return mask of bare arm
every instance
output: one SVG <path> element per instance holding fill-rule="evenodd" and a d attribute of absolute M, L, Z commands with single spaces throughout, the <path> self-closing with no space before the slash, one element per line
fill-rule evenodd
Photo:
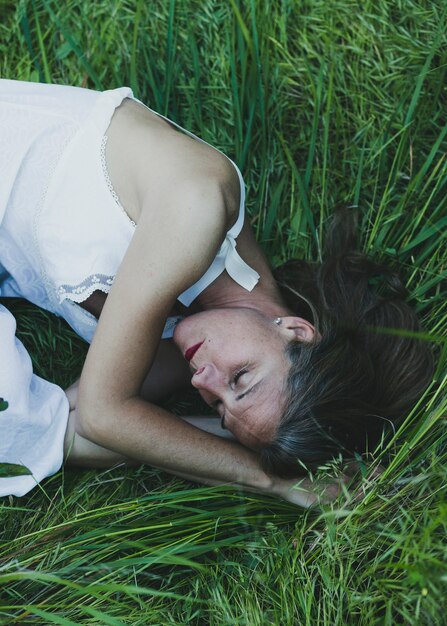
<path fill-rule="evenodd" d="M 77 432 L 79 425 L 76 408 L 78 381 L 66 391 L 70 404 L 70 414 L 65 438 L 64 455 L 66 465 L 75 467 L 96 468 L 106 468 L 124 464 L 130 466 L 138 464 L 136 459 L 103 447 L 83 437 Z M 318 500 L 314 485 L 307 479 L 282 480 L 277 478 L 273 483 L 274 487 L 270 492 L 295 504 L 306 508 L 315 504 Z M 224 438 L 234 439 L 230 432 L 221 428 L 219 418 L 200 416 L 189 416 L 180 418 L 194 427 Z M 159 468 L 186 479 L 210 485 L 219 485 L 221 481 L 202 476 L 198 476 L 190 472 L 182 472 L 162 466 Z M 265 490 L 253 487 L 248 488 L 253 491 L 265 492 Z"/>
<path fill-rule="evenodd" d="M 66 391 L 70 409 L 68 423 L 64 443 L 64 457 L 66 465 L 90 468 L 106 468 L 121 464 L 132 465 L 138 464 L 138 460 L 127 457 L 98 445 L 83 437 L 77 432 L 79 428 L 76 407 L 79 381 L 75 381 Z M 221 429 L 220 418 L 209 416 L 182 416 L 181 419 L 201 430 L 231 440 L 235 438 L 228 430 Z"/>

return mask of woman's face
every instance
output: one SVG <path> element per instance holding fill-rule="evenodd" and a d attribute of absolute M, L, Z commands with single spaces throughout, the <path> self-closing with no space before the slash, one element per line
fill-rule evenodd
<path fill-rule="evenodd" d="M 285 400 L 285 389 L 290 363 L 286 353 L 288 342 L 296 340 L 311 341 L 314 331 L 312 325 L 301 318 L 293 317 L 283 317 L 280 326 L 271 318 L 256 310 L 247 308 L 222 308 L 202 312 L 184 319 L 177 326 L 174 333 L 174 341 L 190 364 L 193 373 L 191 384 L 198 389 L 205 402 L 216 409 L 222 419 L 224 427 L 230 430 L 239 441 L 250 448 L 258 449 L 273 439 L 279 422 Z"/>

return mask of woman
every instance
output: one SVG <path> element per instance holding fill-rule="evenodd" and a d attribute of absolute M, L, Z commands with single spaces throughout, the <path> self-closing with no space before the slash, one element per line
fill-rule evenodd
<path fill-rule="evenodd" d="M 385 420 L 399 418 L 430 376 L 430 361 L 426 347 L 418 341 L 365 336 L 365 323 L 415 328 L 414 317 L 402 302 L 377 295 L 367 282 L 379 268 L 350 253 L 352 239 L 349 228 L 343 249 L 316 273 L 312 288 L 303 281 L 303 291 L 316 291 L 318 331 L 308 317 L 296 315 L 283 297 L 244 219 L 244 185 L 239 170 L 228 158 L 135 100 L 128 88 L 101 93 L 70 87 L 1 81 L 2 171 L 0 249 L 3 295 L 19 295 L 65 318 L 80 335 L 91 342 L 78 390 L 68 391 L 72 409 L 65 434 L 67 461 L 78 464 L 105 464 L 132 458 L 210 484 L 229 482 L 306 503 L 309 499 L 291 488 L 295 481 L 277 478 L 272 474 L 297 475 L 299 457 L 310 463 L 332 456 L 335 450 L 361 451 L 378 440 Z M 0 460 L 27 464 L 35 476 L 3 479 L 7 492 L 18 495 L 59 467 L 68 408 L 61 391 L 39 382 L 36 403 L 50 426 L 30 445 L 29 434 L 38 432 L 30 404 L 22 406 L 17 398 L 23 397 L 22 362 L 15 367 L 3 372 L 2 391 L 15 415 L 2 439 L 7 447 Z M 187 363 L 192 383 L 240 443 L 217 438 L 168 413 L 154 403 L 163 361 L 168 363 L 168 383 L 182 384 Z M 418 376 L 418 388 L 414 384 L 416 374 L 401 375 L 396 391 L 383 401 L 378 374 L 389 352 L 384 344 L 396 346 L 387 373 L 400 371 L 403 357 Z M 21 351 L 11 338 L 14 326 L 7 315 L 4 331 L 11 352 Z M 349 316 L 353 297 L 362 307 Z M 193 315 L 183 308 L 181 320 L 177 300 L 186 308 L 193 304 Z M 173 335 L 174 348 L 159 341 Z"/>

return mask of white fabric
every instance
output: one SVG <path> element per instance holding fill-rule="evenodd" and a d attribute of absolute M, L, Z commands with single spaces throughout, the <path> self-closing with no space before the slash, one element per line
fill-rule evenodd
<path fill-rule="evenodd" d="M 1 386 L 0 395 L 9 402 L 8 408 L 0 413 L 0 463 L 12 463 L 26 466 L 33 474 L 0 479 L 0 496 L 11 495 L 22 496 L 44 478 L 56 472 L 61 467 L 63 459 L 63 445 L 69 411 L 67 397 L 61 388 L 40 378 L 32 373 L 31 359 L 22 344 L 15 336 L 16 322 L 10 312 L 0 305 L 0 376 Z"/>

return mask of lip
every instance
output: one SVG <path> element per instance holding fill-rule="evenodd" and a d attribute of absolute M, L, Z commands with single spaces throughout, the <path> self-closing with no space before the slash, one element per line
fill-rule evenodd
<path fill-rule="evenodd" d="M 189 362 L 190 362 L 194 355 L 204 342 L 205 341 L 202 341 L 190 347 L 185 351 L 184 358 Z"/>

